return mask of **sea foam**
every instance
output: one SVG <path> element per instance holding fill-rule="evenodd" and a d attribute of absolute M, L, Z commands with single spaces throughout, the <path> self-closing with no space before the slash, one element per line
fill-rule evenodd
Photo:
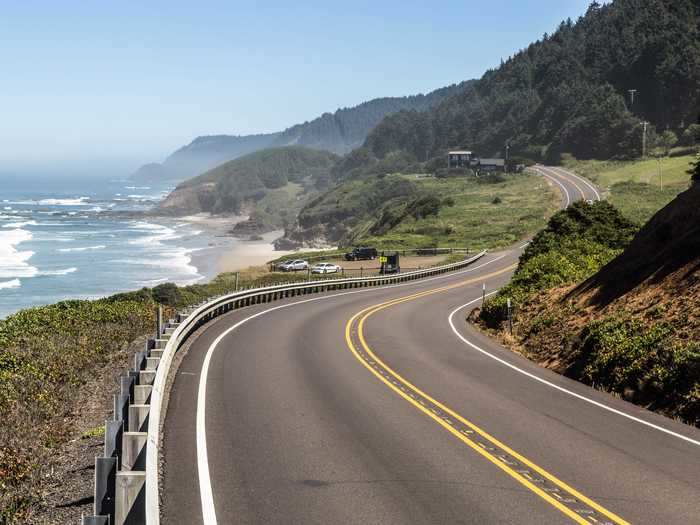
<path fill-rule="evenodd" d="M 6 231 L 0 231 L 0 278 L 18 278 L 23 277 L 27 278 L 37 276 L 38 269 L 30 265 L 27 261 L 34 255 L 34 251 L 19 251 L 17 247 L 20 243 L 32 240 L 32 234 L 28 231 L 20 229 L 13 229 Z"/>

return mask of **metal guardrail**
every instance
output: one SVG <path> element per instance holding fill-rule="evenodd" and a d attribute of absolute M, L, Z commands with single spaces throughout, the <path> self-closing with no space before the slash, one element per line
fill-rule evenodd
<path fill-rule="evenodd" d="M 469 249 L 461 247 L 427 247 L 423 248 L 413 248 L 409 249 L 403 248 L 394 248 L 378 249 L 378 252 L 386 252 L 388 253 L 397 252 L 404 257 L 410 254 L 421 256 L 448 255 L 458 253 L 468 254 Z M 348 249 L 344 251 L 340 250 L 329 254 L 323 254 L 305 257 L 292 254 L 283 257 L 277 260 L 266 263 L 270 268 L 272 272 L 280 265 L 286 262 L 299 259 L 305 260 L 309 262 L 343 259 L 345 254 L 352 249 Z"/>
<path fill-rule="evenodd" d="M 296 296 L 335 290 L 381 286 L 415 280 L 464 268 L 485 255 L 485 250 L 468 259 L 445 265 L 390 275 L 381 275 L 358 278 L 329 279 L 284 284 L 239 291 L 213 298 L 179 314 L 163 326 L 159 319 L 157 338 L 149 340 L 146 350 L 135 355 L 133 369 L 120 379 L 120 393 L 114 396 L 114 414 L 112 420 L 106 421 L 104 457 L 96 457 L 94 515 L 82 518 L 82 525 L 112 525 L 135 524 L 160 525 L 159 471 L 162 407 L 173 359 L 184 341 L 201 326 L 218 316 L 235 309 Z"/>

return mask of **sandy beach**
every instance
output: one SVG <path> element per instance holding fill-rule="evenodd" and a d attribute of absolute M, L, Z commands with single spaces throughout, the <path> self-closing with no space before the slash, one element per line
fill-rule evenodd
<path fill-rule="evenodd" d="M 248 218 L 244 216 L 221 217 L 204 214 L 199 214 L 184 218 L 184 220 L 197 224 L 208 231 L 212 238 L 207 247 L 192 253 L 192 264 L 197 267 L 200 274 L 204 275 L 206 280 L 210 280 L 220 273 L 238 271 L 253 266 L 261 266 L 271 260 L 293 252 L 274 251 L 273 241 L 285 233 L 281 230 L 269 232 L 261 236 L 262 240 L 252 241 L 232 236 L 229 232 L 237 222 L 243 221 Z"/>

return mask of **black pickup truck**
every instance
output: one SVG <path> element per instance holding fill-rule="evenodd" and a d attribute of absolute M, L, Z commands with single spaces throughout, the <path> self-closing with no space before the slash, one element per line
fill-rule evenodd
<path fill-rule="evenodd" d="M 354 247 L 353 250 L 345 254 L 345 260 L 349 261 L 362 260 L 369 260 L 374 259 L 379 255 L 376 249 L 372 247 Z"/>

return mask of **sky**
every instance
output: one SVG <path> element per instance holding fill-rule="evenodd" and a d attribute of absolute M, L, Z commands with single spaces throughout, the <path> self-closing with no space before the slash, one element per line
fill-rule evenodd
<path fill-rule="evenodd" d="M 590 0 L 511 0 L 469 1 L 358 0 L 353 2 L 313 1 L 144 1 L 0 0 L 0 173 L 91 171 L 112 175 L 132 171 L 143 163 L 160 160 L 198 135 L 275 132 L 341 107 L 349 107 L 376 97 L 421 93 L 478 76 L 549 31 L 554 31 L 561 20 L 582 15 Z"/>

